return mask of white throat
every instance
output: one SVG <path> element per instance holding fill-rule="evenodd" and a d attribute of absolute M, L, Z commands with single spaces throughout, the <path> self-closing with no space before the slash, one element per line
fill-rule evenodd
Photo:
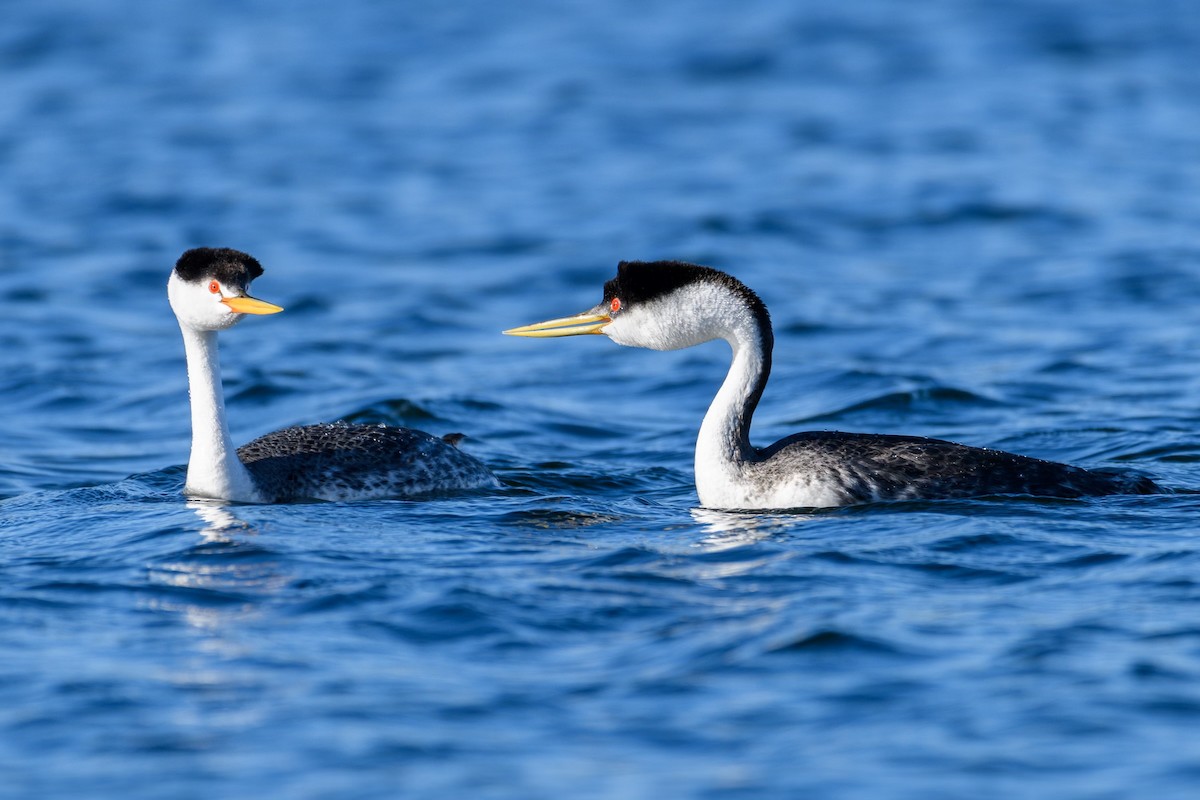
<path fill-rule="evenodd" d="M 245 502 L 262 502 L 261 497 L 248 471 L 238 458 L 228 430 L 221 382 L 216 331 L 200 330 L 181 324 L 187 364 L 192 422 L 192 443 L 185 489 L 188 495 Z"/>
<path fill-rule="evenodd" d="M 701 505 L 710 508 L 749 508 L 753 488 L 748 482 L 747 468 L 755 458 L 755 451 L 749 440 L 750 423 L 757 398 L 750 398 L 764 370 L 764 354 L 761 342 L 754 332 L 738 332 L 726 337 L 733 351 L 732 363 L 725 379 L 705 415 L 698 434 L 694 462 L 696 488 Z"/>

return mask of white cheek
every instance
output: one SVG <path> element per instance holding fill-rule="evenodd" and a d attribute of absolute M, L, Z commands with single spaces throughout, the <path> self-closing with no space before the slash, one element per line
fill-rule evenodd
<path fill-rule="evenodd" d="M 213 312 L 212 326 L 222 329 L 231 327 L 241 319 L 242 315 L 234 312 L 227 306 L 218 302 Z"/>
<path fill-rule="evenodd" d="M 242 316 L 221 302 L 222 294 L 209 292 L 207 286 L 201 287 L 186 284 L 173 278 L 168 287 L 171 306 L 181 323 L 198 330 L 223 330 L 236 324 Z"/>
<path fill-rule="evenodd" d="M 665 343 L 656 320 L 650 315 L 626 312 L 617 316 L 601 330 L 613 341 L 623 346 L 638 347 L 657 350 L 670 349 Z"/>
<path fill-rule="evenodd" d="M 601 330 L 602 333 L 610 338 L 615 343 L 625 346 L 639 346 L 638 343 L 631 339 L 630 334 L 632 333 L 624 323 L 626 318 L 618 316 L 610 323 L 604 326 Z"/>
<path fill-rule="evenodd" d="M 207 296 L 208 306 L 205 310 L 207 324 L 212 328 L 220 330 L 229 328 L 238 322 L 243 315 L 236 313 L 227 305 L 222 302 L 225 297 L 232 296 L 223 284 L 219 284 L 219 292 L 213 292 L 209 291 Z"/>
<path fill-rule="evenodd" d="M 701 306 L 684 302 L 663 302 L 659 301 L 626 309 L 615 317 L 613 322 L 603 328 L 603 332 L 618 344 L 657 350 L 674 350 L 692 346 L 713 338 L 714 334 L 704 330 L 704 320 L 695 314 L 694 309 Z"/>

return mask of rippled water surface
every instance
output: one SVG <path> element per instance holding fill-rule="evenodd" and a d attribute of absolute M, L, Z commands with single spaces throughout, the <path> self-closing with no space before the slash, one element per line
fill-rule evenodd
<path fill-rule="evenodd" d="M 0 795 L 19 797 L 841 798 L 1194 797 L 1200 770 L 1200 554 L 1194 489 L 1200 485 L 1200 19 L 1189 2 L 644 2 L 519 3 L 9 0 L 0 36 Z M 736 514 L 698 510 L 690 466 L 695 430 L 728 362 L 724 344 L 665 354 L 619 348 L 598 337 L 543 342 L 500 337 L 499 329 L 587 309 L 620 259 L 692 259 L 729 270 L 761 293 L 777 324 L 776 368 L 755 425 L 760 445 L 802 428 L 927 434 L 1090 466 L 1137 468 L 1178 492 L 1159 496 L 1047 502 L 1020 498 L 870 506 L 818 513 Z M 254 507 L 188 502 L 180 495 L 190 434 L 182 346 L 163 291 L 174 258 L 197 244 L 244 248 L 266 265 L 254 293 L 288 308 L 221 335 L 229 412 L 237 442 L 286 425 L 350 418 L 468 434 L 463 445 L 502 476 L 503 490 L 428 500 Z"/>

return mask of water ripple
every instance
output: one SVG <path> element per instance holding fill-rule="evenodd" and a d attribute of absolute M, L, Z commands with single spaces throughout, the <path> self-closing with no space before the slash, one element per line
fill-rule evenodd
<path fill-rule="evenodd" d="M 1195 300 L 1200 290 L 1200 106 L 1195 101 L 1196 14 L 1184 3 L 857 3 L 585 2 L 555 14 L 546 3 L 327 3 L 311 0 L 201 4 L 15 0 L 0 25 L 0 168 L 0 720 L 1 792 L 17 797 L 681 797 L 1191 797 L 1198 775 L 1200 545 L 1196 536 Z M 1008 497 L 758 514 L 697 509 L 691 462 L 697 429 L 730 357 L 719 343 L 667 354 L 618 347 L 598 336 L 539 343 L 499 336 L 501 328 L 587 309 L 620 259 L 687 258 L 734 272 L 763 296 L 777 325 L 772 378 L 755 421 L 757 445 L 812 424 L 952 438 L 1097 466 L 1133 464 L 1180 491 L 1159 496 L 1058 501 Z M 228 413 L 237 443 L 286 425 L 345 420 L 469 434 L 465 446 L 503 477 L 502 491 L 429 500 L 256 506 L 182 498 L 190 431 L 182 343 L 161 290 L 178 252 L 202 244 L 246 248 L 267 267 L 253 290 L 288 310 L 221 333 Z"/>

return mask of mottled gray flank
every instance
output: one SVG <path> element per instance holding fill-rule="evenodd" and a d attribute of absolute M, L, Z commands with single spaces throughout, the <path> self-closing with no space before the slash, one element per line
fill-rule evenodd
<path fill-rule="evenodd" d="M 268 502 L 288 502 L 307 499 L 345 500 L 419 495 L 439 491 L 497 487 L 499 482 L 484 464 L 442 439 L 417 430 L 379 425 L 322 424 L 289 428 L 262 436 L 238 449 L 238 455 Z"/>
<path fill-rule="evenodd" d="M 805 432 L 788 437 L 760 451 L 748 467 L 764 486 L 786 483 L 799 475 L 821 474 L 834 490 L 843 494 L 843 504 L 882 501 L 1013 495 L 1070 498 L 1116 494 L 1152 494 L 1164 491 L 1149 478 L 1134 473 L 1086 469 L 1006 452 L 914 436 L 828 432 Z"/>

